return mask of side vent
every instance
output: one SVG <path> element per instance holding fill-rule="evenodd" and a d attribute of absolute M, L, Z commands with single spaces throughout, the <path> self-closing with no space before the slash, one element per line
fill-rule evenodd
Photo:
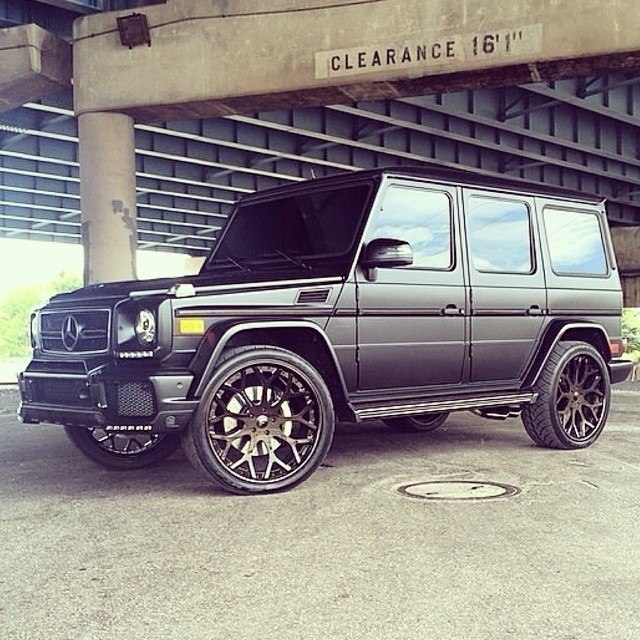
<path fill-rule="evenodd" d="M 296 304 L 321 304 L 326 302 L 328 298 L 330 293 L 330 289 L 314 289 L 310 290 L 304 290 L 300 292 L 297 299 Z"/>

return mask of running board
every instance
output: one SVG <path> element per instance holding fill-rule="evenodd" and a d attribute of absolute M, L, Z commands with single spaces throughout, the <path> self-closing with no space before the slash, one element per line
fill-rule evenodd
<path fill-rule="evenodd" d="M 353 408 L 358 420 L 378 419 L 421 414 L 476 409 L 484 407 L 511 405 L 530 404 L 536 401 L 538 394 L 534 393 L 519 393 L 515 394 L 506 394 L 490 396 L 471 397 L 464 399 L 412 402 L 404 404 L 397 403 L 374 406 L 369 405 L 362 408 Z"/>

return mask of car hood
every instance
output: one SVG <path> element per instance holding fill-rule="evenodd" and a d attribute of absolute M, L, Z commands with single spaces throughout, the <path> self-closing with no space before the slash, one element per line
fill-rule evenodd
<path fill-rule="evenodd" d="M 299 273 L 290 270 L 277 272 L 271 271 L 260 272 L 223 274 L 217 273 L 204 273 L 189 276 L 103 283 L 91 285 L 71 292 L 58 294 L 50 299 L 49 304 L 60 305 L 74 304 L 109 299 L 119 299 L 149 295 L 170 296 L 181 285 L 191 285 L 197 293 L 215 290 L 222 292 L 248 288 L 282 287 L 290 283 L 298 283 L 303 286 L 307 280 L 311 286 L 328 274 L 304 272 Z"/>

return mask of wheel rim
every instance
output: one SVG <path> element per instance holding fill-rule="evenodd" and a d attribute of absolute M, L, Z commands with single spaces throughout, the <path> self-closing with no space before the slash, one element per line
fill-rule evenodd
<path fill-rule="evenodd" d="M 556 395 L 556 409 L 561 428 L 567 437 L 575 441 L 586 441 L 599 431 L 604 422 L 607 399 L 607 384 L 601 368 L 597 361 L 590 356 L 583 354 L 573 358 L 566 364 L 559 377 Z"/>
<path fill-rule="evenodd" d="M 214 394 L 208 410 L 208 433 L 209 443 L 215 456 L 228 472 L 245 481 L 261 484 L 287 479 L 301 471 L 315 451 L 322 425 L 322 410 L 312 384 L 300 371 L 274 362 L 262 362 L 241 367 L 227 377 Z"/>
<path fill-rule="evenodd" d="M 153 449 L 160 441 L 162 437 L 158 434 L 141 434 L 111 433 L 99 428 L 93 428 L 89 430 L 95 444 L 104 450 L 115 455 L 124 456 L 128 456 L 139 455 Z"/>

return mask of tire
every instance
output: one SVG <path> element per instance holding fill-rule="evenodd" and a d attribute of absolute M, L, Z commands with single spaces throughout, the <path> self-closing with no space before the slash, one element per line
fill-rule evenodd
<path fill-rule="evenodd" d="M 142 468 L 162 461 L 166 459 L 180 447 L 180 434 L 116 433 L 107 433 L 99 428 L 92 428 L 65 426 L 65 431 L 68 437 L 78 449 L 93 461 L 110 470 L 132 470 Z"/>
<path fill-rule="evenodd" d="M 441 426 L 447 419 L 449 412 L 441 412 L 412 416 L 408 416 L 384 420 L 386 425 L 396 430 L 404 432 L 426 432 L 433 431 Z"/>
<path fill-rule="evenodd" d="M 609 413 L 611 386 L 607 366 L 599 352 L 587 342 L 560 342 L 553 350 L 545 365 L 533 390 L 539 394 L 536 402 L 523 408 L 522 419 L 526 432 L 536 444 L 543 447 L 559 449 L 578 449 L 587 447 L 597 440 L 604 428 Z"/>
<path fill-rule="evenodd" d="M 231 492 L 239 494 L 269 493 L 289 489 L 308 478 L 324 459 L 331 445 L 335 422 L 332 399 L 326 384 L 316 369 L 295 353 L 277 347 L 251 346 L 231 351 L 224 357 L 206 388 L 195 416 L 183 437 L 183 447 L 190 463 L 210 480 Z"/>

